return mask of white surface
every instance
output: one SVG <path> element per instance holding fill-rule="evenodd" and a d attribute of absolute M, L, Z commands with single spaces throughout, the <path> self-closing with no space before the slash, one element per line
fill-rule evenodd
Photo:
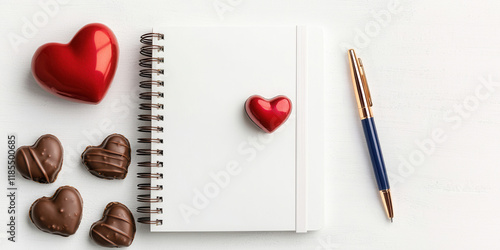
<path fill-rule="evenodd" d="M 306 87 L 306 95 L 304 99 L 307 100 L 307 107 L 305 123 L 307 128 L 306 132 L 307 138 L 305 143 L 308 145 L 314 145 L 314 147 L 307 147 L 305 156 L 307 164 L 306 174 L 307 178 L 307 193 L 304 195 L 307 200 L 307 230 L 317 230 L 324 227 L 325 223 L 325 184 L 325 147 L 326 143 L 325 136 L 325 126 L 324 122 L 325 118 L 324 108 L 325 104 L 325 84 L 319 84 L 324 82 L 324 33 L 323 28 L 315 27 L 307 27 L 307 37 L 306 42 L 307 46 L 306 71 L 306 78 L 308 83 Z M 323 40 L 323 42 L 316 42 L 319 40 Z M 317 145 L 323 145 L 322 147 Z"/>
<path fill-rule="evenodd" d="M 308 45 L 307 28 L 303 26 L 296 26 L 296 102 L 294 107 L 296 116 L 296 153 L 295 157 L 296 171 L 295 218 L 295 231 L 299 233 L 303 233 L 307 232 L 307 196 L 308 192 L 307 183 L 308 178 L 307 163 L 307 149 L 308 145 L 307 134 L 307 110 L 308 106 L 307 99 L 308 90 L 306 86 L 307 80 L 307 59 Z M 322 46 L 323 38 L 319 41 L 310 41 L 319 44 L 316 46 Z M 323 96 L 323 91 L 322 91 L 315 94 Z M 320 60 L 324 57 L 322 55 L 315 60 Z M 323 202 L 316 205 L 324 206 Z M 310 84 L 319 84 L 312 81 Z M 322 221 L 325 216 L 321 216 Z M 320 144 L 323 148 L 324 143 Z"/>
<path fill-rule="evenodd" d="M 325 26 L 326 35 L 326 111 L 332 115 L 326 118 L 327 163 L 339 162 L 326 170 L 326 227 L 321 231 L 306 234 L 284 233 L 176 233 L 160 235 L 147 233 L 146 226 L 138 226 L 138 233 L 131 249 L 311 249 L 444 249 L 499 248 L 500 244 L 496 239 L 500 222 L 498 149 L 500 145 L 499 118 L 500 98 L 497 85 L 485 85 L 481 79 L 499 80 L 500 38 L 497 34 L 500 22 L 498 1 L 399 1 L 397 14 L 389 12 L 388 1 L 267 1 L 261 0 L 133 1 L 72 1 L 61 7 L 16 52 L 9 43 L 8 34 L 21 32 L 24 18 L 31 19 L 43 10 L 35 1 L 3 1 L 0 6 L 1 36 L 0 42 L 1 98 L 6 101 L 11 91 L 29 91 L 45 114 L 63 104 L 72 107 L 73 113 L 93 112 L 92 106 L 73 105 L 62 101 L 51 106 L 52 97 L 34 85 L 29 70 L 30 57 L 39 45 L 53 41 L 66 41 L 83 25 L 92 22 L 103 22 L 113 29 L 120 41 L 121 55 L 116 81 L 128 87 L 137 83 L 138 36 L 155 24 L 184 25 L 239 25 L 304 24 Z M 396 216 L 393 224 L 388 223 L 381 206 L 356 110 L 347 64 L 346 49 L 353 46 L 357 47 L 357 53 L 364 61 L 373 98 L 378 131 L 391 181 Z M 36 245 L 47 249 L 52 244 L 84 250 L 89 236 L 83 233 L 67 238 L 43 234 L 25 222 L 19 232 L 19 241 L 6 249 L 16 249 Z M 8 119 L 12 109 L 22 113 L 26 108 L 13 107 L 7 103 L 2 106 L 2 129 L 21 128 L 25 131 L 18 140 L 20 144 L 30 143 L 36 134 L 32 129 L 50 130 L 27 117 L 17 120 Z M 102 102 L 124 117 L 131 114 L 121 105 L 137 102 L 135 95 L 129 97 L 114 84 L 105 100 L 118 99 L 114 103 Z M 24 187 L 19 191 L 23 199 L 33 200 L 41 194 L 50 195 L 56 188 L 35 185 L 20 179 Z M 129 178 L 130 183 L 115 182 L 112 188 L 124 191 L 120 199 L 131 208 L 135 203 L 135 178 Z M 106 182 L 89 177 L 85 169 L 74 165 L 58 176 L 68 184 L 79 174 L 96 183 Z M 68 134 L 62 145 L 85 145 L 97 142 L 78 129 L 75 136 Z M 81 230 L 89 227 L 92 221 L 98 219 L 105 204 L 88 201 L 94 209 L 85 215 Z M 424 153 L 418 143 L 434 137 L 436 147 Z M 100 113 L 80 126 L 89 128 L 105 119 Z M 1 201 L 0 222 L 6 219 L 5 196 Z M 225 12 L 214 9 L 214 3 L 227 3 Z M 382 22 L 373 13 L 389 13 Z M 27 211 L 29 203 L 20 203 L 19 211 Z M 88 190 L 86 196 L 97 195 L 101 190 Z M 0 179 L 4 184 L 6 171 L 0 171 Z M 410 165 L 401 160 L 416 157 Z M 367 27 L 369 35 L 362 35 Z M 2 247 L 7 243 L 2 237 Z M 70 125 L 61 120 L 61 125 Z"/>

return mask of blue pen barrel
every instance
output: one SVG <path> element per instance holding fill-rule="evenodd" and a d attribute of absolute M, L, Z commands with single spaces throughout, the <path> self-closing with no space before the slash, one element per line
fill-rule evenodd
<path fill-rule="evenodd" d="M 373 168 L 377 182 L 379 190 L 385 190 L 390 188 L 383 158 L 381 149 L 378 138 L 377 131 L 375 125 L 374 118 L 367 118 L 362 120 L 361 120 L 363 127 L 364 132 Z"/>

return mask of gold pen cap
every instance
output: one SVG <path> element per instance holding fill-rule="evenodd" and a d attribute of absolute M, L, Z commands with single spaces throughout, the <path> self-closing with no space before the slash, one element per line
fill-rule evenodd
<path fill-rule="evenodd" d="M 362 120 L 368 118 L 373 117 L 371 106 L 373 105 L 370 93 L 368 86 L 364 69 L 361 59 L 356 57 L 355 51 L 352 49 L 348 50 L 348 55 L 351 72 L 351 77 L 355 95 L 358 107 L 359 115 Z"/>

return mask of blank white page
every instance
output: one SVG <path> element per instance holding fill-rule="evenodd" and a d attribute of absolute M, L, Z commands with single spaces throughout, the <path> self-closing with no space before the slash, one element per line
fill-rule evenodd
<path fill-rule="evenodd" d="M 163 156 L 153 157 L 153 161 L 162 161 L 165 165 L 160 170 L 165 178 L 158 180 L 152 179 L 152 185 L 163 185 L 163 191 L 152 191 L 152 196 L 162 196 L 164 201 L 151 206 L 163 208 L 163 214 L 153 215 L 153 219 L 163 219 L 163 225 L 150 227 L 152 231 L 254 231 L 295 230 L 295 152 L 296 128 L 295 113 L 296 93 L 296 27 L 167 27 L 153 30 L 165 35 L 165 39 L 156 43 L 164 46 L 164 51 L 154 55 L 164 57 L 164 62 L 156 66 L 165 70 L 165 75 L 153 77 L 165 81 L 165 86 L 152 90 L 164 92 L 164 97 L 156 100 L 164 104 L 164 110 L 159 112 L 164 115 L 164 121 L 152 124 L 164 127 L 164 132 L 151 134 L 164 139 Z M 255 94 L 268 98 L 285 94 L 292 102 L 292 113 L 287 122 L 272 134 L 266 134 L 255 126 L 245 114 L 244 105 L 247 98 Z"/>

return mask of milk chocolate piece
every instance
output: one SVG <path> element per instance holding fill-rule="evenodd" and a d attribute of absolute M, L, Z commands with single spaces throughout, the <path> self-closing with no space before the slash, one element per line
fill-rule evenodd
<path fill-rule="evenodd" d="M 44 232 L 50 233 L 67 237 L 74 234 L 77 230 L 80 224 L 82 216 L 83 204 L 82 198 L 77 190 L 70 186 L 63 186 L 56 190 L 56 191 L 52 197 L 43 197 L 36 200 L 30 208 L 29 213 L 30 219 L 37 228 Z"/>
<path fill-rule="evenodd" d="M 23 177 L 41 183 L 53 183 L 56 179 L 62 167 L 63 157 L 63 149 L 61 144 L 55 135 L 47 134 L 40 137 L 33 146 L 23 146 L 18 149 L 15 156 L 16 168 Z"/>
<path fill-rule="evenodd" d="M 82 161 L 90 173 L 98 177 L 106 179 L 123 179 L 126 177 L 130 163 L 131 151 L 129 141 L 123 135 L 117 134 L 112 134 L 105 139 L 100 146 L 88 146 L 82 154 Z"/>
<path fill-rule="evenodd" d="M 102 219 L 93 224 L 90 229 L 90 237 L 98 244 L 105 247 L 119 247 L 130 246 L 133 242 L 136 230 L 135 221 L 131 212 L 126 206 L 118 202 L 111 202 L 105 208 Z"/>

